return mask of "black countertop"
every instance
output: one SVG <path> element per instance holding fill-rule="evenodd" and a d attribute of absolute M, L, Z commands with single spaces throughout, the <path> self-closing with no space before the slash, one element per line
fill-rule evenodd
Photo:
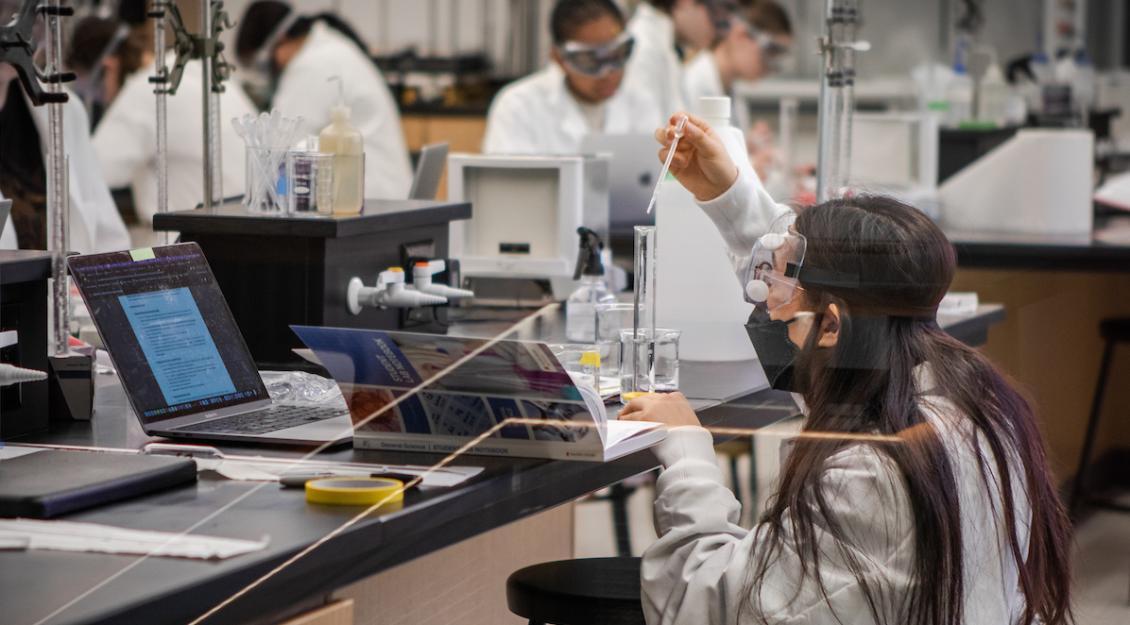
<path fill-rule="evenodd" d="M 307 505 L 300 490 L 280 490 L 278 485 L 210 479 L 206 473 L 197 484 L 66 516 L 68 520 L 94 522 L 129 528 L 192 532 L 207 535 L 250 539 L 271 536 L 267 549 L 220 562 L 42 551 L 0 552 L 0 604 L 5 625 L 101 623 L 185 623 L 231 597 L 235 592 L 343 526 L 359 509 Z M 382 511 L 351 525 L 207 619 L 207 623 L 242 623 L 269 617 L 290 605 L 310 601 L 352 582 L 500 526 L 569 501 L 657 466 L 654 454 L 646 450 L 606 463 L 466 456 L 455 464 L 482 466 L 485 472 L 461 486 L 446 490 L 408 493 L 402 508 Z M 754 362 L 687 363 L 683 367 L 683 389 L 700 405 L 715 405 L 699 412 L 704 424 L 754 428 L 766 426 L 795 413 L 789 394 L 768 390 L 747 393 L 744 389 L 764 387 L 764 376 Z M 51 431 L 18 442 L 127 448 L 138 448 L 150 440 L 130 414 L 125 397 L 114 376 L 100 376 L 95 420 L 56 425 Z M 361 462 L 426 464 L 438 461 L 440 456 L 343 449 L 323 454 L 326 459 Z M 944 326 L 971 337 L 982 336 L 1003 314 L 999 306 L 985 306 L 973 316 L 941 319 Z M 278 448 L 223 446 L 225 452 L 293 456 L 301 452 Z M 462 333 L 489 333 L 487 323 Z"/>
<path fill-rule="evenodd" d="M 154 218 L 154 230 L 217 234 L 244 234 L 254 232 L 266 235 L 329 238 L 349 237 L 384 231 L 393 226 L 401 228 L 442 223 L 471 218 L 471 204 L 415 200 L 382 200 L 366 199 L 362 214 L 329 216 L 310 213 L 288 215 L 249 211 L 236 201 L 211 210 L 199 209 L 158 214 Z"/>
<path fill-rule="evenodd" d="M 1130 214 L 1097 216 L 1093 233 L 1075 236 L 1057 235 L 1028 235 L 981 231 L 967 231 L 951 228 L 944 229 L 957 250 L 959 267 L 966 268 L 1053 270 L 1116 272 L 1130 271 Z"/>
<path fill-rule="evenodd" d="M 48 279 L 51 275 L 52 267 L 52 254 L 46 251 L 26 250 L 0 250 L 0 284 L 14 284 Z M 4 224 L 0 224 L 1 229 Z"/>

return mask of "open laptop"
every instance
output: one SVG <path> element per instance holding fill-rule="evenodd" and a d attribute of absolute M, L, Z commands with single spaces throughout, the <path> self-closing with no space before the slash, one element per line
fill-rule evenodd
<path fill-rule="evenodd" d="M 119 374 L 124 390 L 146 434 L 177 438 L 311 445 L 325 443 L 345 443 L 351 439 L 352 427 L 348 411 L 338 408 L 282 403 L 272 401 L 201 249 L 194 243 L 68 258 L 69 269 Z"/>
<path fill-rule="evenodd" d="M 646 210 L 656 183 L 656 177 L 662 164 L 658 160 L 657 154 L 660 146 L 651 134 L 596 134 L 583 137 L 580 151 L 585 154 L 611 154 L 610 181 L 610 229 L 617 234 L 631 234 L 634 226 L 653 222 L 653 216 L 647 215 Z"/>
<path fill-rule="evenodd" d="M 0 199 L 0 235 L 2 235 L 6 227 L 12 203 L 11 200 Z"/>
<path fill-rule="evenodd" d="M 409 199 L 416 200 L 432 200 L 436 198 L 449 150 L 449 143 L 439 143 L 423 146 L 417 164 L 409 194 Z"/>

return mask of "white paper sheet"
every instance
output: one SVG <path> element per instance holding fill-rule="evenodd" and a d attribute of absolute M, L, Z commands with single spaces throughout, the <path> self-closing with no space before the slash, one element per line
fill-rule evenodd
<path fill-rule="evenodd" d="M 381 465 L 362 463 L 351 463 L 257 457 L 228 458 L 219 459 L 195 459 L 199 469 L 214 471 L 228 479 L 239 481 L 278 481 L 278 477 L 285 473 L 299 472 L 340 474 L 344 476 L 369 475 L 376 473 L 394 473 L 424 477 L 419 487 L 423 490 L 456 486 L 481 473 L 485 469 L 481 467 L 459 466 L 450 466 L 430 471 L 428 466 L 398 465 Z"/>
<path fill-rule="evenodd" d="M 19 519 L 2 519 L 0 523 L 0 548 L 138 555 L 200 559 L 224 559 L 264 549 L 270 540 L 265 536 L 257 541 L 164 532 L 136 530 L 89 523 Z"/>

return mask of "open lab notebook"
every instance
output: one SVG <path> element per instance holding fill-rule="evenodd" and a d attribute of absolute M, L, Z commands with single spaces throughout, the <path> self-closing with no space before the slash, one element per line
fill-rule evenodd
<path fill-rule="evenodd" d="M 400 332 L 296 326 L 292 328 L 338 383 L 349 406 L 354 425 L 354 447 L 402 451 L 452 452 L 512 417 L 525 421 L 502 426 L 489 437 L 469 449 L 465 453 L 579 460 L 608 461 L 658 443 L 666 434 L 658 424 L 610 419 L 603 401 L 592 387 L 577 385 L 544 343 L 513 341 L 494 341 Z"/>

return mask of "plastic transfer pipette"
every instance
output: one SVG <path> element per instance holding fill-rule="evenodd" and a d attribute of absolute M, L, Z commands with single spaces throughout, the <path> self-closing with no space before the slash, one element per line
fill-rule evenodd
<path fill-rule="evenodd" d="M 646 211 L 648 215 L 652 212 L 656 203 L 661 183 L 666 179 L 679 141 L 683 137 L 685 127 L 688 121 L 688 116 L 682 116 L 677 123 L 675 130 L 675 135 L 662 168 Z"/>

